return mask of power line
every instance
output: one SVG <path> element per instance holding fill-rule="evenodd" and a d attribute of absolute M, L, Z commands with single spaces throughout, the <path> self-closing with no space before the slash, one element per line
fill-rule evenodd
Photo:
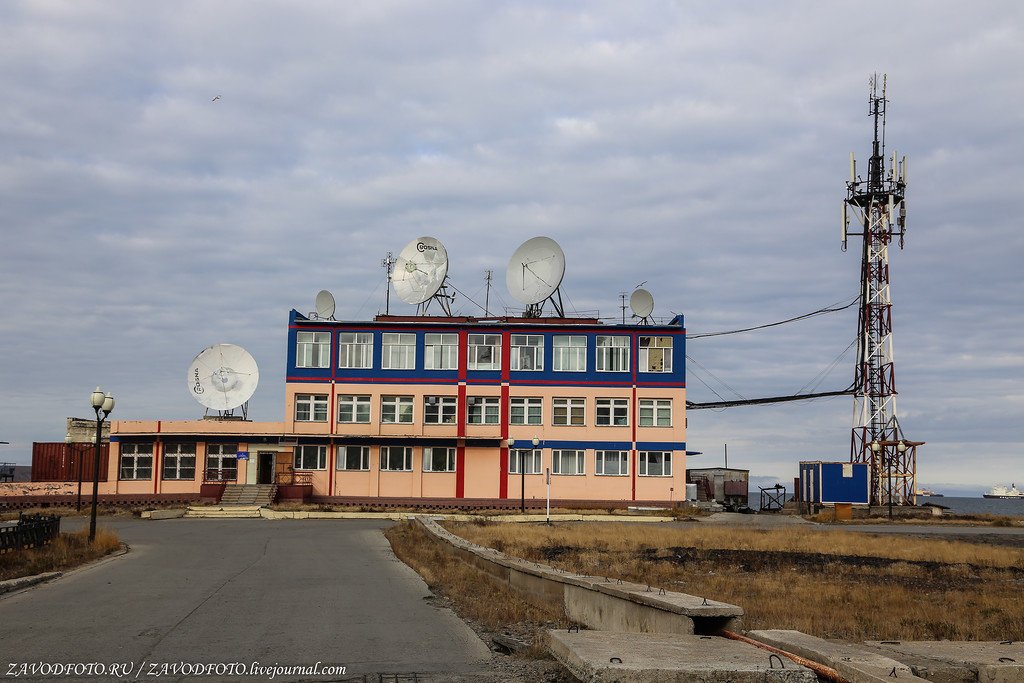
<path fill-rule="evenodd" d="M 812 312 L 784 320 L 756 326 L 741 329 L 708 333 L 692 334 L 687 334 L 687 340 L 726 335 L 752 331 L 781 325 L 813 317 L 827 313 L 838 312 L 849 308 L 857 304 L 860 299 L 859 295 L 844 306 L 838 306 L 839 302 Z"/>

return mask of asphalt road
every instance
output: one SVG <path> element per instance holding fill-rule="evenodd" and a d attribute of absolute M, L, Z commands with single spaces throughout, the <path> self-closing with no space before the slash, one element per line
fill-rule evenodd
<path fill-rule="evenodd" d="M 345 680 L 366 674 L 443 672 L 460 675 L 491 671 L 491 654 L 481 640 L 449 610 L 432 606 L 429 591 L 418 575 L 394 557 L 380 530 L 391 523 L 363 520 L 334 520 L 186 519 L 155 521 L 107 518 L 100 523 L 115 528 L 132 551 L 20 593 L 0 597 L 0 677 L 11 676 L 11 664 L 38 663 L 132 662 L 136 671 L 120 680 L 268 680 L 269 674 L 253 677 L 209 676 L 155 675 L 161 665 L 177 663 L 267 665 L 344 665 L 345 673 L 328 676 L 276 676 L 273 680 Z M 80 526 L 82 519 L 65 520 L 65 531 Z M 51 676 L 65 680 L 89 680 L 88 676 Z M 21 678 L 50 679 L 39 675 Z"/>

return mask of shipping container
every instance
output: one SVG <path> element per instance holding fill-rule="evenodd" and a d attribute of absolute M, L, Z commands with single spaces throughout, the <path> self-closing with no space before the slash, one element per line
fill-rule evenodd
<path fill-rule="evenodd" d="M 811 503 L 828 504 L 842 503 L 868 505 L 870 493 L 870 471 L 867 463 L 807 461 L 799 463 L 800 473 L 800 500 Z"/>
<path fill-rule="evenodd" d="M 79 482 L 80 473 L 83 481 L 92 482 L 94 475 L 95 445 L 86 443 L 34 442 L 32 454 L 32 482 Z M 109 444 L 104 442 L 101 446 L 101 455 L 99 481 L 107 481 Z"/>

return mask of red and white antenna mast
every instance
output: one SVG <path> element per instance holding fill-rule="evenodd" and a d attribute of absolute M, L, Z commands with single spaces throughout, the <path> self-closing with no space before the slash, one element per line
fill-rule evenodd
<path fill-rule="evenodd" d="M 886 79 L 875 74 L 870 80 L 869 112 L 874 124 L 874 135 L 866 178 L 858 175 L 854 155 L 850 155 L 850 177 L 843 206 L 842 248 L 846 251 L 848 235 L 863 235 L 857 365 L 854 383 L 855 399 L 850 461 L 869 463 L 871 472 L 871 501 L 872 505 L 915 504 L 916 450 L 922 443 L 905 439 L 897 417 L 892 337 L 892 307 L 889 282 L 889 248 L 896 237 L 902 250 L 906 233 L 906 206 L 905 201 L 907 161 L 893 153 L 887 170 L 885 149 Z"/>

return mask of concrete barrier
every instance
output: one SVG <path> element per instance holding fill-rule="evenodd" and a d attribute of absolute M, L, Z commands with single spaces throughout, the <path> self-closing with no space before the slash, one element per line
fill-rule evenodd
<path fill-rule="evenodd" d="M 630 633 L 712 634 L 724 629 L 740 629 L 743 611 L 740 607 L 676 592 L 667 591 L 607 578 L 566 573 L 548 566 L 509 556 L 492 549 L 472 543 L 444 529 L 434 520 L 420 517 L 416 520 L 448 552 L 480 570 L 494 581 L 512 587 L 529 602 L 540 605 L 561 604 L 570 619 L 592 629 Z"/>

